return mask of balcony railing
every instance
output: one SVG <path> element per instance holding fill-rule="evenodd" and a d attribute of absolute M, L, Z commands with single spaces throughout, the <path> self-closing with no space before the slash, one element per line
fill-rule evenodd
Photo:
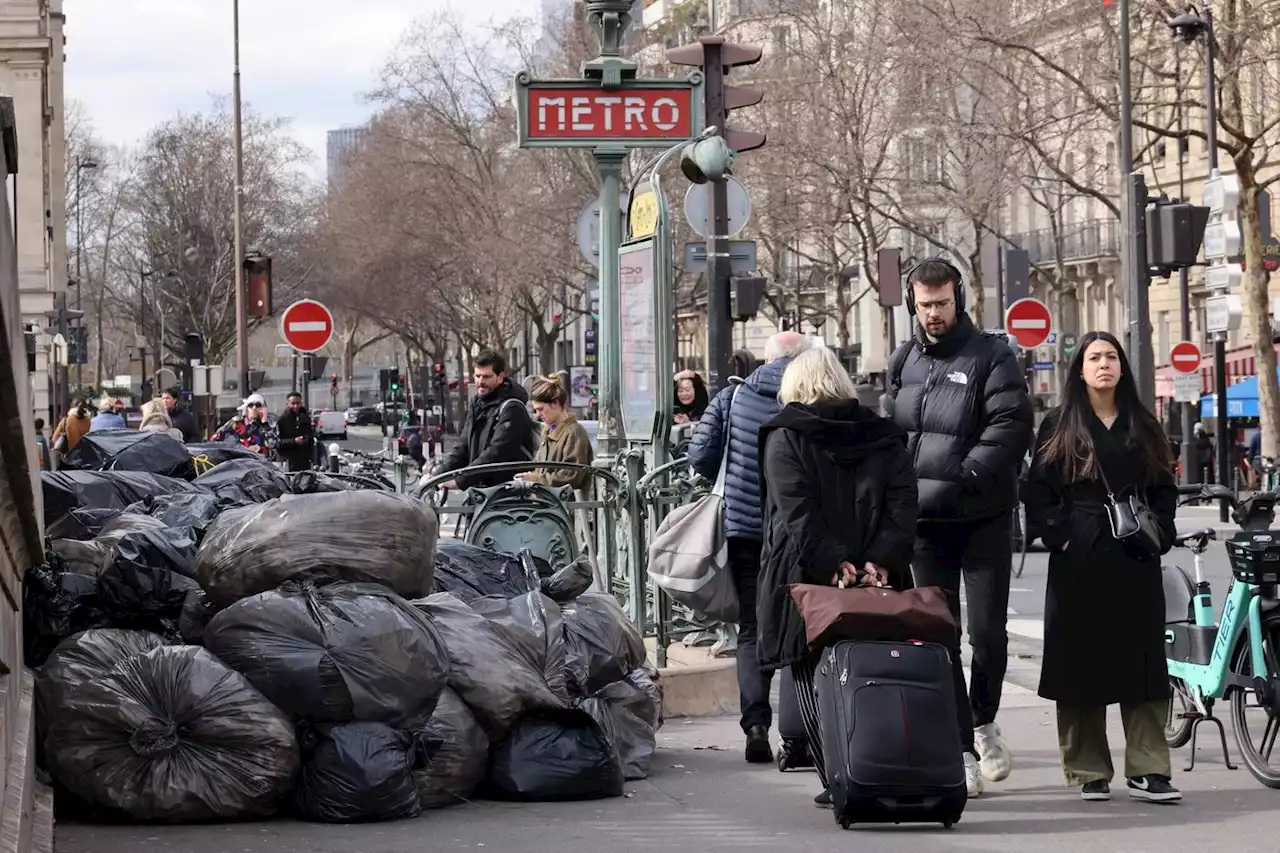
<path fill-rule="evenodd" d="M 1050 263 L 1060 259 L 1065 262 L 1077 262 L 1107 258 L 1118 258 L 1121 244 L 1119 223 L 1113 219 L 1100 219 L 1061 228 L 1056 235 L 1052 229 L 1044 229 L 1013 236 L 1013 241 L 1028 253 L 1030 263 L 1034 265 Z"/>

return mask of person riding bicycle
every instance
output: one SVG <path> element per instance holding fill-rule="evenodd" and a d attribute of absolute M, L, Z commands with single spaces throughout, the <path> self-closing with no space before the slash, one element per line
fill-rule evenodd
<path fill-rule="evenodd" d="M 1163 736 L 1171 694 L 1164 656 L 1165 606 L 1160 556 L 1174 545 L 1177 496 L 1169 444 L 1157 419 L 1143 406 L 1120 343 L 1107 332 L 1090 332 L 1082 337 L 1066 378 L 1062 405 L 1046 417 L 1037 435 L 1035 456 L 1023 496 L 1029 521 L 1035 520 L 1051 553 L 1045 607 L 1045 636 L 1039 695 L 1056 702 L 1059 745 L 1067 785 L 1079 788 L 1084 801 L 1109 800 L 1113 766 L 1106 731 L 1106 706 L 1119 703 L 1126 737 L 1125 774 L 1131 797 L 1158 803 L 1177 801 L 1182 795 L 1171 783 L 1170 749 Z M 1129 504 L 1131 497 L 1140 500 L 1156 517 L 1159 542 L 1141 542 L 1134 536 L 1115 538 L 1107 506 L 1115 500 Z"/>

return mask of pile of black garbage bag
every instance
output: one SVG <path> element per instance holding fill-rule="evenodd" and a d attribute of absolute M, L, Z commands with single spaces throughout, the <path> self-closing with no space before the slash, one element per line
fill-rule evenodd
<path fill-rule="evenodd" d="M 59 790 L 60 809 L 140 822 L 184 822 L 256 818 L 282 813 L 322 822 L 387 821 L 477 798 L 542 801 L 620 796 L 624 780 L 647 776 L 662 718 L 662 698 L 640 634 L 610 595 L 593 592 L 590 562 L 553 567 L 529 554 L 503 554 L 440 538 L 437 517 L 427 504 L 405 496 L 348 489 L 314 474 L 299 479 L 259 460 L 231 455 L 191 480 L 145 471 L 108 468 L 44 473 L 48 535 L 46 562 L 28 572 L 24 584 L 25 651 L 36 670 L 40 758 Z"/>

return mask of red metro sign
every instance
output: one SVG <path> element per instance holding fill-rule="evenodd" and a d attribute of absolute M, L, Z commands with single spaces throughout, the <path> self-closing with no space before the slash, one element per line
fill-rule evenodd
<path fill-rule="evenodd" d="M 696 136 L 701 130 L 701 103 L 697 85 L 681 80 L 627 81 L 621 89 L 604 89 L 584 81 L 528 81 L 523 84 L 518 80 L 516 98 L 520 147 L 581 147 L 594 144 L 621 144 L 627 147 L 663 147 Z"/>

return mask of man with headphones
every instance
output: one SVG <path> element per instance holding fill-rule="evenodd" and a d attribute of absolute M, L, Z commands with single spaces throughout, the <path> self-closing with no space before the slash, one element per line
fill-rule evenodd
<path fill-rule="evenodd" d="M 919 522 L 912 569 L 917 586 L 939 586 L 945 590 L 953 613 L 960 622 L 959 588 L 963 578 L 968 614 L 967 631 L 973 652 L 971 688 L 966 691 L 963 667 L 958 658 L 953 662 L 970 797 L 982 793 L 984 778 L 997 782 L 1009 776 L 1013 761 L 995 722 L 1007 665 L 1007 616 L 1012 560 L 1011 513 L 1017 502 L 1017 473 L 1033 433 L 1033 410 L 1022 371 L 1010 347 L 998 337 L 978 330 L 965 312 L 966 294 L 960 270 L 942 258 L 929 258 L 914 266 L 906 275 L 905 302 L 915 320 L 913 338 L 899 347 L 889 359 L 885 414 L 906 430 L 918 480 Z"/>

